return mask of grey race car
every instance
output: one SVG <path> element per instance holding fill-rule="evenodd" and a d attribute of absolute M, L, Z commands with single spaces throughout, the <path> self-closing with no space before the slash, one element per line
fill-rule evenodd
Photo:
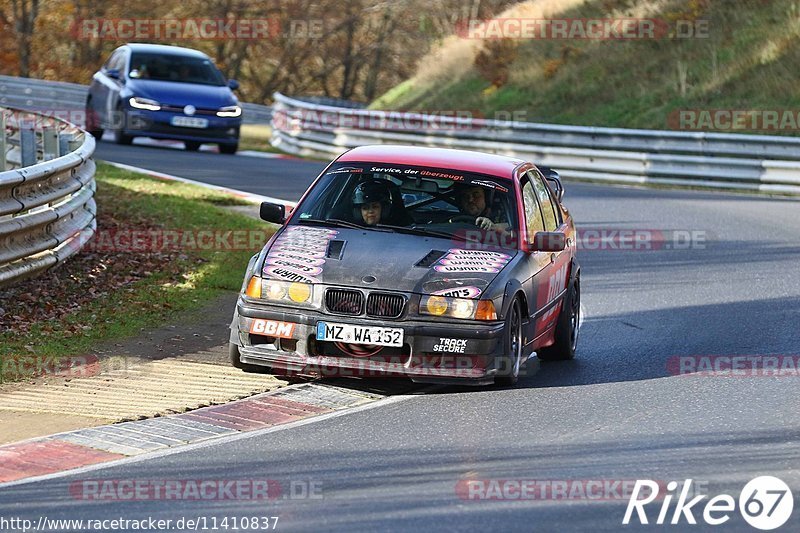
<path fill-rule="evenodd" d="M 557 360 L 575 357 L 580 313 L 580 268 L 576 258 L 575 226 L 568 210 L 560 203 L 564 191 L 556 172 L 515 158 L 456 150 L 383 145 L 354 148 L 329 164 L 289 215 L 284 205 L 265 203 L 260 207 L 262 219 L 282 225 L 248 267 L 231 326 L 230 349 L 232 365 L 249 371 L 267 368 L 279 373 L 368 376 L 406 376 L 419 382 L 487 384 L 496 381 L 513 385 L 524 362 L 535 353 L 541 359 Z"/>

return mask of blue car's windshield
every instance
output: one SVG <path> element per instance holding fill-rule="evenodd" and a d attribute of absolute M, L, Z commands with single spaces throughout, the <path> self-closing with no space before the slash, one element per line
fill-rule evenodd
<path fill-rule="evenodd" d="M 225 78 L 209 59 L 166 54 L 146 53 L 132 53 L 130 64 L 129 77 L 136 79 L 145 79 L 217 86 L 224 86 L 226 82 Z"/>

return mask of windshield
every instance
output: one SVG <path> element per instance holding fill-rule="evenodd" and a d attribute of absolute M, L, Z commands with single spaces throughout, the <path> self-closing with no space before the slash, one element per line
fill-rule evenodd
<path fill-rule="evenodd" d="M 134 53 L 131 58 L 129 76 L 134 79 L 145 79 L 217 86 L 223 86 L 226 82 L 223 75 L 209 59 L 167 54 L 143 53 Z"/>
<path fill-rule="evenodd" d="M 298 215 L 292 218 L 292 224 L 317 223 L 354 226 L 379 231 L 390 231 L 426 234 L 459 240 L 469 240 L 480 237 L 485 242 L 485 234 L 494 232 L 512 236 L 517 226 L 514 196 L 508 180 L 453 170 L 411 166 L 359 163 L 333 165 L 296 209 Z M 497 243 L 508 242 L 511 247 L 515 239 L 497 239 Z"/>

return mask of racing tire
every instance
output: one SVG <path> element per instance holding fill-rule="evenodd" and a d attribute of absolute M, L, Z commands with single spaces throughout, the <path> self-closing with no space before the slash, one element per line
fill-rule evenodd
<path fill-rule="evenodd" d="M 86 103 L 85 110 L 86 129 L 95 139 L 100 140 L 104 132 L 104 131 L 100 126 L 98 117 L 91 104 L 91 98 L 88 98 Z"/>
<path fill-rule="evenodd" d="M 523 355 L 522 314 L 520 300 L 516 297 L 509 310 L 504 329 L 505 334 L 504 339 L 504 353 L 498 375 L 495 380 L 496 384 L 504 386 L 514 386 L 518 381 L 521 367 L 524 362 Z"/>
<path fill-rule="evenodd" d="M 546 361 L 570 360 L 574 358 L 577 346 L 579 331 L 580 309 L 580 280 L 577 276 L 570 286 L 556 326 L 554 344 L 537 352 L 538 359 Z"/>
<path fill-rule="evenodd" d="M 133 140 L 133 136 L 128 135 L 124 133 L 124 128 L 127 123 L 127 116 L 124 112 L 121 107 L 117 107 L 117 111 L 122 119 L 122 123 L 119 128 L 114 129 L 114 140 L 116 144 L 123 145 L 131 145 Z"/>
<path fill-rule="evenodd" d="M 201 145 L 201 143 L 200 142 L 192 141 L 184 141 L 185 150 L 190 151 L 198 151 Z"/>
<path fill-rule="evenodd" d="M 230 155 L 234 155 L 238 150 L 238 141 L 237 143 L 227 144 L 228 143 L 223 144 L 219 144 L 219 149 L 220 153 Z"/>
<path fill-rule="evenodd" d="M 237 345 L 233 343 L 229 343 L 229 356 L 232 366 L 247 373 L 262 373 L 269 372 L 269 367 L 244 363 L 240 359 L 240 353 Z"/>

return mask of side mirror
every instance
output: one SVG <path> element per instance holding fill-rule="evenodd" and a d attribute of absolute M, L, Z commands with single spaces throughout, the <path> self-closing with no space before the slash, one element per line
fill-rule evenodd
<path fill-rule="evenodd" d="M 285 221 L 285 206 L 280 204 L 276 204 L 268 202 L 262 202 L 260 206 L 260 218 L 264 221 L 282 225 Z"/>
<path fill-rule="evenodd" d="M 540 165 L 539 169 L 542 173 L 547 181 L 554 191 L 559 202 L 561 202 L 563 197 L 564 191 L 563 185 L 561 181 L 559 173 L 555 170 L 551 168 L 547 167 L 541 167 Z"/>
<path fill-rule="evenodd" d="M 109 78 L 120 80 L 120 71 L 117 69 L 107 69 L 105 73 Z"/>
<path fill-rule="evenodd" d="M 537 232 L 534 236 L 532 247 L 532 251 L 547 252 L 559 252 L 565 250 L 566 246 L 566 235 L 562 232 Z"/>
<path fill-rule="evenodd" d="M 240 86 L 240 85 L 238 81 L 234 79 L 230 79 L 229 81 L 228 79 L 228 87 L 232 90 L 238 90 Z"/>

